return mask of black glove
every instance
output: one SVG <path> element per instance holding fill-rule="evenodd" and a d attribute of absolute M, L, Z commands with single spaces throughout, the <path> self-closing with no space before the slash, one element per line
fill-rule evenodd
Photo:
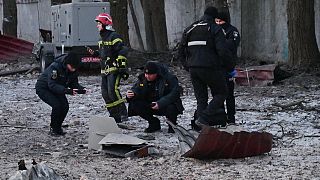
<path fill-rule="evenodd" d="M 129 74 L 127 73 L 122 73 L 121 75 L 122 79 L 127 80 L 129 78 Z"/>
<path fill-rule="evenodd" d="M 65 90 L 65 94 L 75 95 L 73 93 L 73 89 L 67 88 Z"/>
<path fill-rule="evenodd" d="M 87 90 L 86 92 L 86 89 L 78 89 L 75 91 L 79 94 L 86 94 Z"/>
<path fill-rule="evenodd" d="M 121 74 L 121 78 L 125 80 L 127 80 L 129 77 L 129 75 L 127 71 L 127 68 L 120 68 L 118 69 L 120 74 Z"/>
<path fill-rule="evenodd" d="M 187 70 L 185 71 L 189 72 L 189 67 L 185 66 L 183 66 L 184 70 Z"/>
<path fill-rule="evenodd" d="M 127 69 L 125 68 L 118 68 L 118 71 L 121 75 L 123 73 L 127 73 Z"/>

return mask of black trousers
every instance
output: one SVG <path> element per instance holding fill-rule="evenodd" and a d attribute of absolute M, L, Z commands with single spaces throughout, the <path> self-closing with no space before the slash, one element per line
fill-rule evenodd
<path fill-rule="evenodd" d="M 197 117 L 202 118 L 207 121 L 213 120 L 216 114 L 221 112 L 224 105 L 224 101 L 225 101 L 228 94 L 227 84 L 226 86 L 225 72 L 223 71 L 214 70 L 207 68 L 190 68 L 191 79 L 194 89 L 195 95 L 197 102 Z M 208 103 L 208 87 L 210 88 L 213 99 Z"/>
<path fill-rule="evenodd" d="M 42 100 L 50 106 L 52 107 L 51 117 L 51 121 L 50 126 L 52 129 L 57 130 L 61 129 L 62 124 L 68 112 L 69 108 L 69 104 L 67 99 L 65 95 L 60 95 L 52 93 L 50 90 L 44 89 L 36 89 L 36 92 L 40 99 Z"/>
<path fill-rule="evenodd" d="M 227 79 L 228 95 L 226 99 L 226 103 L 227 113 L 228 121 L 226 122 L 231 123 L 235 123 L 235 104 L 234 87 L 234 82 L 233 80 L 229 80 L 229 78 Z"/>
<path fill-rule="evenodd" d="M 155 115 L 164 116 L 170 121 L 174 124 L 177 124 L 177 117 L 179 113 L 179 112 L 175 104 L 171 104 L 161 109 L 157 110 L 155 110 L 151 109 L 151 102 L 143 100 L 134 99 L 134 100 L 129 101 L 129 115 L 137 115 L 148 121 L 149 125 L 149 126 L 153 127 L 156 126 L 160 126 L 160 120 L 152 115 Z"/>
<path fill-rule="evenodd" d="M 101 86 L 102 96 L 105 102 L 110 115 L 110 116 L 114 118 L 116 122 L 121 122 L 121 116 L 125 117 L 126 119 L 127 115 L 127 109 L 120 93 L 119 86 L 121 78 L 120 74 L 116 73 L 112 73 L 114 74 L 109 74 L 105 76 L 102 76 L 102 82 Z"/>

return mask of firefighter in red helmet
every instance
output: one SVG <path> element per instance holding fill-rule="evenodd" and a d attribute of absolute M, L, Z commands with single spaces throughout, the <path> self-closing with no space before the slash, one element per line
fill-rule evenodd
<path fill-rule="evenodd" d="M 95 19 L 96 22 L 100 22 L 101 24 L 105 26 L 105 29 L 114 31 L 116 30 L 112 29 L 113 21 L 112 23 L 112 18 L 109 14 L 105 13 L 102 13 L 98 15 Z M 97 25 L 98 29 L 99 28 L 98 26 L 100 25 Z M 101 31 L 100 28 L 99 30 Z"/>
<path fill-rule="evenodd" d="M 106 107 L 109 112 L 110 116 L 114 118 L 116 122 L 119 122 L 127 120 L 127 109 L 125 105 L 125 98 L 122 98 L 119 86 L 121 78 L 125 80 L 128 78 L 127 67 L 127 55 L 128 49 L 125 45 L 120 35 L 113 29 L 112 24 L 113 26 L 112 18 L 109 14 L 105 13 L 101 13 L 94 19 L 97 23 L 97 27 L 100 33 L 101 39 L 98 43 L 100 49 L 94 51 L 88 47 L 88 52 L 95 57 L 101 57 L 101 63 L 100 61 L 102 81 L 101 86 L 102 96 L 106 104 Z"/>

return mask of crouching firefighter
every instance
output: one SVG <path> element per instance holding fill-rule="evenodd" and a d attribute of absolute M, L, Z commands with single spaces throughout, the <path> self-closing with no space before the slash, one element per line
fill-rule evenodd
<path fill-rule="evenodd" d="M 87 90 L 78 83 L 78 75 L 76 70 L 81 61 L 77 58 L 76 54 L 72 53 L 62 55 L 55 58 L 55 60 L 40 76 L 37 81 L 35 86 L 36 90 L 36 94 L 40 97 L 39 98 L 52 107 L 51 117 L 50 130 L 49 134 L 53 136 L 59 136 L 66 135 L 62 128 L 62 124 L 66 116 L 69 109 L 69 104 L 65 94 L 75 95 L 78 94 L 85 94 Z"/>
<path fill-rule="evenodd" d="M 152 116 L 155 115 L 164 116 L 175 125 L 177 124 L 177 118 L 178 114 L 182 114 L 184 109 L 180 97 L 180 95 L 182 88 L 179 86 L 177 77 L 168 71 L 166 66 L 155 61 L 148 61 L 144 69 L 144 73 L 139 76 L 137 81 L 131 89 L 127 92 L 127 96 L 129 104 L 128 112 L 130 116 L 135 116 L 137 115 L 148 121 L 149 125 L 145 130 L 146 133 L 152 133 L 161 129 L 160 122 L 159 118 Z M 169 126 L 168 133 L 174 133 L 173 127 Z"/>
<path fill-rule="evenodd" d="M 101 70 L 102 82 L 101 86 L 102 94 L 104 100 L 106 104 L 106 107 L 109 112 L 110 116 L 114 118 L 117 123 L 127 120 L 128 116 L 127 111 L 125 104 L 125 98 L 122 98 L 119 88 L 119 84 L 121 79 L 125 80 L 128 78 L 127 67 L 127 60 L 126 56 L 128 51 L 128 49 L 124 44 L 119 34 L 115 32 L 112 26 L 113 25 L 111 16 L 106 13 L 101 13 L 96 17 L 97 27 L 100 33 L 101 39 L 98 44 L 100 50 L 94 51 L 88 47 L 88 51 L 92 56 L 101 58 L 100 67 L 101 65 Z"/>

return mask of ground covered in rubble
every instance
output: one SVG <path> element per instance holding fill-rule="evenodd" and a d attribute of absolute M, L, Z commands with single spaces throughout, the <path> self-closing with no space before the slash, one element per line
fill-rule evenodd
<path fill-rule="evenodd" d="M 162 131 L 151 134 L 156 139 L 148 141 L 158 149 L 158 154 L 142 158 L 120 158 L 111 156 L 103 152 L 98 152 L 87 149 L 90 116 L 108 116 L 100 92 L 100 75 L 88 74 L 82 74 L 79 79 L 82 84 L 92 91 L 86 95 L 69 96 L 70 109 L 65 122 L 67 134 L 65 137 L 52 137 L 48 135 L 50 112 L 50 107 L 40 100 L 35 93 L 34 85 L 39 74 L 36 70 L 25 74 L 19 74 L 0 77 L 0 169 L 0 179 L 7 179 L 17 171 L 17 162 L 23 158 L 29 165 L 34 158 L 37 162 L 44 162 L 53 169 L 64 179 L 231 179 L 318 179 L 320 175 L 320 124 L 319 117 L 320 107 L 319 103 L 320 95 L 320 78 L 315 74 L 296 73 L 290 78 L 282 81 L 276 85 L 264 87 L 243 87 L 237 86 L 235 91 L 237 112 L 236 117 L 238 123 L 243 127 L 251 131 L 264 131 L 272 133 L 274 137 L 274 143 L 271 152 L 260 156 L 237 159 L 201 160 L 181 158 L 177 136 L 167 133 L 167 125 L 162 121 Z M 189 125 L 196 103 L 188 74 L 179 67 L 171 66 L 171 70 L 176 73 L 184 89 L 182 98 L 185 109 L 184 114 L 179 117 L 178 123 L 187 129 L 191 129 Z M 122 129 L 122 133 L 134 136 L 144 135 L 143 130 L 147 127 L 147 123 L 138 117 L 131 117 L 125 124 L 135 127 L 134 131 Z M 27 61 L 23 59 L 13 63 L 0 63 L 0 72 L 6 71 L 25 66 L 32 68 L 38 65 L 32 58 Z M 130 79 L 123 83 L 121 91 L 125 92 L 130 87 L 140 70 L 132 68 Z"/>

